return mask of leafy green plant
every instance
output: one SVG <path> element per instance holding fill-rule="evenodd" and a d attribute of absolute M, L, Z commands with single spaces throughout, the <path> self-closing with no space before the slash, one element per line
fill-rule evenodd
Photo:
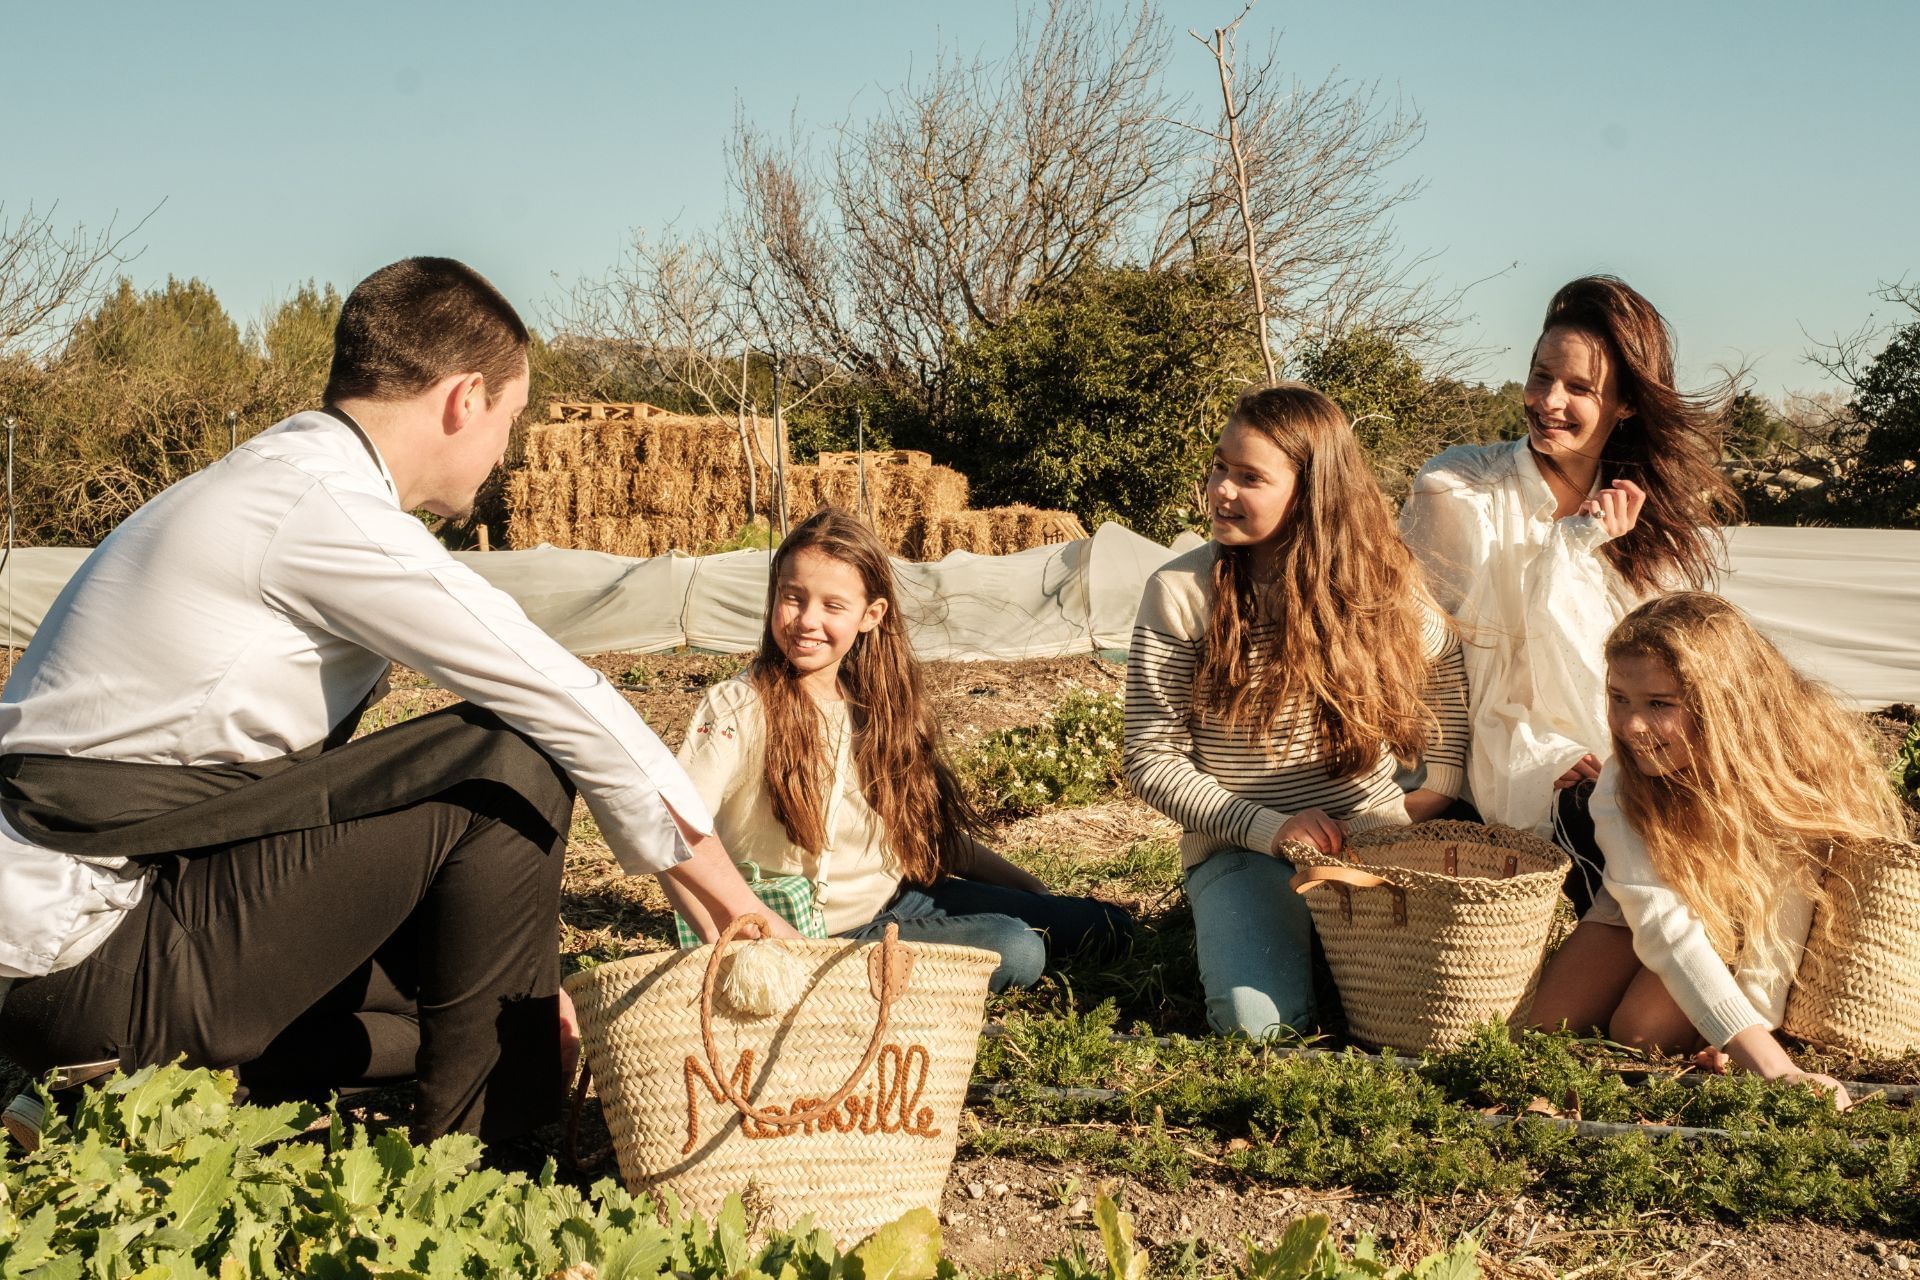
<path fill-rule="evenodd" d="M 644 660 L 639 660 L 628 666 L 619 678 L 623 688 L 638 691 L 645 691 L 651 688 L 657 674 L 652 666 Z"/>
<path fill-rule="evenodd" d="M 743 1201 L 733 1196 L 711 1223 L 683 1211 L 670 1195 L 659 1208 L 605 1180 L 586 1193 L 555 1181 L 551 1161 L 537 1179 L 472 1166 L 482 1152 L 478 1140 L 457 1134 L 417 1148 L 397 1132 L 350 1134 L 335 1116 L 322 1142 L 296 1140 L 322 1113 L 305 1103 L 264 1108 L 234 1105 L 232 1076 L 171 1066 L 145 1069 L 86 1093 L 72 1122 L 57 1118 L 40 1150 L 0 1172 L 0 1276 L 58 1280 L 86 1275 L 168 1278 L 310 1277 L 597 1276 L 601 1280 L 666 1276 L 721 1277 L 755 1274 L 801 1280 L 872 1277 L 927 1280 L 953 1272 L 941 1262 L 939 1223 L 923 1208 L 882 1229 L 844 1257 L 809 1221 L 752 1240 Z"/>
<path fill-rule="evenodd" d="M 986 737 L 964 762 L 963 770 L 974 787 L 977 801 L 986 812 L 1012 816 L 1055 805 L 1084 805 L 1110 797 L 1121 786 L 1124 716 L 1119 696 L 1076 689 L 1060 701 L 1045 725 L 1004 730 Z"/>
<path fill-rule="evenodd" d="M 321 1133 L 310 1133 L 323 1114 L 311 1105 L 236 1106 L 231 1075 L 174 1066 L 141 1070 L 85 1092 L 71 1121 L 56 1115 L 38 1152 L 0 1166 L 0 1277 L 69 1280 L 92 1276 L 172 1280 L 237 1280 L 247 1276 L 435 1280 L 440 1277 L 542 1276 L 563 1280 L 958 1280 L 933 1213 L 915 1208 L 844 1254 L 805 1218 L 789 1230 L 762 1231 L 739 1196 L 730 1197 L 711 1222 L 684 1210 L 669 1193 L 658 1206 L 604 1180 L 588 1191 L 556 1182 L 551 1161 L 537 1178 L 474 1167 L 482 1146 L 470 1136 L 451 1136 L 418 1148 L 397 1132 L 349 1131 L 336 1115 Z M 1328 1241 L 1325 1218 L 1297 1223 L 1274 1251 L 1246 1243 L 1248 1264 L 1232 1273 L 1247 1280 L 1468 1279 L 1476 1270 L 1433 1270 L 1440 1258 L 1473 1257 L 1471 1242 L 1406 1271 L 1381 1265 L 1364 1239 L 1347 1262 Z M 1038 1266 L 1060 1280 L 1146 1280 L 1150 1258 L 1135 1240 L 1130 1218 L 1103 1192 L 1094 1206 L 1105 1266 L 1079 1249 Z"/>
<path fill-rule="evenodd" d="M 997 1124 L 968 1139 L 969 1149 L 1016 1159 L 1073 1159 L 1177 1188 L 1201 1165 L 1308 1187 L 1344 1186 L 1405 1197 L 1510 1196 L 1526 1188 L 1583 1216 L 1609 1220 L 1660 1211 L 1754 1222 L 1787 1217 L 1908 1229 L 1920 1220 L 1920 1113 L 1871 1096 L 1843 1114 L 1810 1091 L 1743 1075 L 1685 1083 L 1668 1074 L 1631 1084 L 1586 1056 L 1593 1051 L 1563 1036 L 1528 1035 L 1517 1043 L 1492 1024 L 1460 1048 L 1410 1069 L 1388 1056 L 1287 1054 L 1243 1041 L 1125 1038 L 1113 1034 L 1111 1014 L 1095 1014 L 1011 1019 L 1002 1043 L 983 1045 L 979 1070 L 1004 1084 L 987 1105 Z M 1531 1113 L 1539 1110 L 1620 1124 L 1646 1123 L 1725 1130 L 1726 1136 L 1690 1142 L 1656 1133 L 1580 1134 Z M 1078 1092 L 1048 1092 L 1054 1080 Z"/>
<path fill-rule="evenodd" d="M 727 654 L 716 656 L 711 664 L 705 668 L 687 672 L 684 678 L 689 691 L 697 691 L 728 680 L 746 670 L 752 656 L 748 654 Z"/>
<path fill-rule="evenodd" d="M 1890 773 L 1897 789 L 1910 807 L 1920 810 L 1920 722 L 1916 722 L 1910 729 L 1896 750 L 1890 766 Z"/>

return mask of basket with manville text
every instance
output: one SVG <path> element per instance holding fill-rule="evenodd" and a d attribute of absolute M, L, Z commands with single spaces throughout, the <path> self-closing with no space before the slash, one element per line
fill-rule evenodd
<path fill-rule="evenodd" d="M 1453 821 L 1434 821 L 1355 834 L 1347 839 L 1338 862 L 1308 845 L 1290 845 L 1285 851 L 1298 869 L 1291 883 L 1308 901 L 1354 1040 L 1414 1053 L 1454 1047 L 1488 1019 L 1512 1020 L 1528 1011 L 1538 979 L 1556 901 L 1570 863 L 1566 854 L 1548 841 L 1511 828 Z"/>
<path fill-rule="evenodd" d="M 1818 907 L 1789 996 L 1781 1029 L 1803 1040 L 1866 1057 L 1896 1057 L 1920 1046 L 1920 845 L 1902 841 L 1840 842 L 1833 847 L 1824 880 L 1827 900 Z"/>
<path fill-rule="evenodd" d="M 893 926 L 879 944 L 839 940 L 735 941 L 750 916 L 738 918 L 715 944 L 688 951 L 632 957 L 574 974 L 565 984 L 578 1009 L 587 1064 L 598 1091 L 624 1182 L 636 1194 L 670 1189 L 687 1206 L 711 1217 L 728 1195 L 749 1191 L 783 1224 L 808 1214 L 843 1243 L 857 1241 L 916 1206 L 935 1212 L 957 1148 L 958 1121 L 973 1067 L 995 953 L 970 947 L 900 942 Z M 805 973 L 804 989 L 788 1006 L 760 1016 L 729 1004 L 727 971 L 747 948 L 783 947 Z"/>

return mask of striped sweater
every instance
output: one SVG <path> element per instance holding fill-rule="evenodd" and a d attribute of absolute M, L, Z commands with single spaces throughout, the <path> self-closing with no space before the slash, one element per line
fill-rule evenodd
<path fill-rule="evenodd" d="M 1360 830 L 1408 822 L 1403 793 L 1395 781 L 1396 763 L 1384 744 L 1375 765 L 1354 777 L 1329 777 L 1324 743 L 1313 736 L 1308 708 L 1300 704 L 1284 710 L 1270 730 L 1258 739 L 1222 727 L 1212 713 L 1194 705 L 1193 687 L 1205 639 L 1217 545 L 1210 542 L 1170 561 L 1148 580 L 1132 634 L 1126 684 L 1125 768 L 1129 784 L 1146 802 L 1182 825 L 1182 867 L 1191 868 L 1221 849 L 1238 847 L 1267 852 L 1280 828 L 1297 812 L 1316 807 Z M 1457 796 L 1463 783 L 1468 744 L 1467 687 L 1460 639 L 1431 609 L 1423 632 L 1432 669 L 1427 696 L 1440 721 L 1440 735 L 1425 755 L 1427 789 Z M 1253 627 L 1254 661 L 1269 649 L 1275 624 Z"/>

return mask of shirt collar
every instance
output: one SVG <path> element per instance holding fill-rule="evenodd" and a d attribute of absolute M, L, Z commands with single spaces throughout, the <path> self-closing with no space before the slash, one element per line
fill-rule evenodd
<path fill-rule="evenodd" d="M 336 420 L 350 429 L 364 447 L 390 492 L 398 501 L 397 487 L 377 447 L 361 425 L 341 408 L 329 405 L 322 408 L 321 413 Z"/>
<path fill-rule="evenodd" d="M 1551 519 L 1559 502 L 1525 437 L 1513 443 L 1516 450 L 1516 472 L 1521 482 L 1523 495 L 1532 499 L 1530 513 L 1537 517 Z M 1601 475 L 1597 471 L 1587 495 L 1590 498 L 1601 489 Z"/>

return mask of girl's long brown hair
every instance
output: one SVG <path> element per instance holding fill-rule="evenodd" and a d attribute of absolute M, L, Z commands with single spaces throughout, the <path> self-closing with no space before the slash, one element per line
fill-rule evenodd
<path fill-rule="evenodd" d="M 1392 514 L 1344 414 L 1330 398 L 1303 383 L 1283 383 L 1243 395 L 1230 419 L 1260 433 L 1282 450 L 1297 471 L 1294 495 L 1277 539 L 1277 571 L 1271 581 L 1255 581 L 1248 548 L 1220 547 L 1214 570 L 1212 606 L 1196 680 L 1196 698 L 1229 726 L 1261 737 L 1297 699 L 1310 707 L 1313 733 L 1328 746 L 1330 776 L 1356 776 L 1377 763 L 1383 742 L 1403 762 L 1418 758 L 1441 723 L 1424 695 L 1430 668 L 1422 636 L 1430 598 L 1420 570 L 1397 532 Z M 1277 624 L 1270 651 L 1255 654 L 1252 632 L 1257 622 Z"/>
<path fill-rule="evenodd" d="M 1718 465 L 1732 387 L 1717 393 L 1686 393 L 1675 387 L 1674 338 L 1666 320 L 1644 296 L 1613 275 L 1580 277 L 1561 288 L 1549 303 L 1541 334 L 1565 326 L 1602 344 L 1632 415 L 1619 421 L 1601 450 L 1600 482 L 1623 478 L 1640 485 L 1648 496 L 1633 530 L 1604 544 L 1602 555 L 1642 596 L 1684 583 L 1697 589 L 1707 585 L 1719 564 L 1718 526 L 1738 520 L 1743 507 Z"/>
<path fill-rule="evenodd" d="M 1700 917 L 1717 952 L 1731 963 L 1745 942 L 1791 968 L 1787 943 L 1764 929 L 1782 890 L 1795 885 L 1817 903 L 1824 897 L 1821 874 L 1831 842 L 1903 837 L 1906 830 L 1893 789 L 1870 749 L 1865 725 L 1825 688 L 1797 672 L 1736 607 L 1714 594 L 1681 591 L 1636 607 L 1615 629 L 1605 647 L 1609 665 L 1629 656 L 1656 659 L 1672 670 L 1693 723 L 1688 764 L 1678 771 L 1654 778 L 1633 767 L 1628 744 L 1615 735 L 1616 786 L 1624 816 L 1640 836 L 1657 871 Z"/>
<path fill-rule="evenodd" d="M 810 549 L 850 566 L 860 576 L 868 602 L 884 600 L 888 606 L 878 626 L 858 637 L 840 665 L 839 680 L 854 734 L 852 756 L 864 797 L 884 825 L 890 852 L 907 880 L 927 884 L 966 860 L 969 839 L 980 827 L 979 818 L 942 754 L 940 732 L 924 691 L 898 603 L 887 551 L 870 528 L 850 513 L 828 506 L 799 525 L 781 542 L 772 559 L 764 636 L 747 675 L 760 696 L 766 727 L 764 776 L 775 814 L 794 844 L 818 856 L 825 843 L 825 801 L 835 765 L 819 707 L 803 687 L 773 634 L 774 605 L 784 572 L 796 554 Z"/>

